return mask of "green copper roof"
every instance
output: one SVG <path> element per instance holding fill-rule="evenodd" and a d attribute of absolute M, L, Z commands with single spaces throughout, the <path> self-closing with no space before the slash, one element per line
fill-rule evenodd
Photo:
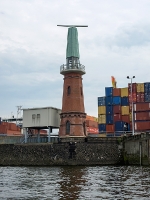
<path fill-rule="evenodd" d="M 72 57 L 79 57 L 77 58 L 81 57 L 79 55 L 79 48 L 78 37 L 78 33 L 77 28 L 73 27 L 72 27 L 68 29 L 67 44 L 66 54 L 66 58 L 74 56 Z"/>

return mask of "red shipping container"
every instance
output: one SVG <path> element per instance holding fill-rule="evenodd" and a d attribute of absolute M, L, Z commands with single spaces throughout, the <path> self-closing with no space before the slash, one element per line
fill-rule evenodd
<path fill-rule="evenodd" d="M 136 83 L 132 83 L 132 93 L 136 93 L 137 91 L 137 84 Z M 128 86 L 128 91 L 130 95 L 131 92 L 131 83 L 129 83 Z"/>
<path fill-rule="evenodd" d="M 136 93 L 132 93 L 132 97 L 130 93 L 129 95 L 129 103 L 133 103 L 132 102 L 136 103 L 137 94 Z"/>
<path fill-rule="evenodd" d="M 121 96 L 121 89 L 119 88 L 113 88 L 113 96 Z"/>
<path fill-rule="evenodd" d="M 86 123 L 88 127 L 93 127 L 98 128 L 98 122 L 90 120 L 86 120 Z"/>
<path fill-rule="evenodd" d="M 119 121 L 121 121 L 121 114 L 114 114 L 113 116 L 113 120 L 114 122 Z"/>
<path fill-rule="evenodd" d="M 134 111 L 149 111 L 150 109 L 150 103 L 138 103 L 134 104 Z"/>
<path fill-rule="evenodd" d="M 109 133 L 114 133 L 114 125 L 108 125 L 107 123 L 106 128 L 106 132 Z"/>
<path fill-rule="evenodd" d="M 150 111 L 145 111 L 147 112 L 135 112 L 134 115 L 134 119 L 137 120 L 150 120 Z"/>
<path fill-rule="evenodd" d="M 126 122 L 129 124 L 130 123 L 130 119 L 129 115 L 122 115 L 121 117 L 121 121 Z"/>
<path fill-rule="evenodd" d="M 98 128 L 92 127 L 87 127 L 87 132 L 89 133 L 98 134 L 99 132 Z"/>
<path fill-rule="evenodd" d="M 113 108 L 113 113 L 115 114 L 119 113 L 117 114 L 121 114 L 121 106 L 119 105 L 114 105 Z"/>
<path fill-rule="evenodd" d="M 150 121 L 138 121 L 134 123 L 135 129 L 135 131 L 145 131 L 150 130 Z"/>
<path fill-rule="evenodd" d="M 0 134 L 6 134 L 7 132 L 7 126 L 5 125 L 0 125 Z"/>
<path fill-rule="evenodd" d="M 137 101 L 138 102 L 144 102 L 145 97 L 144 99 L 144 93 L 142 92 L 138 93 L 137 94 L 137 99 L 136 97 Z"/>

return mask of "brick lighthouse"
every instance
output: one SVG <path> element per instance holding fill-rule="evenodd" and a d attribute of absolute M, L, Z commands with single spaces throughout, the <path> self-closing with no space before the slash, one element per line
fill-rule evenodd
<path fill-rule="evenodd" d="M 60 138 L 67 137 L 85 137 L 87 136 L 86 125 L 86 115 L 84 105 L 84 97 L 83 90 L 82 77 L 85 73 L 85 68 L 86 67 L 81 64 L 80 63 L 78 36 L 77 26 L 68 26 L 67 46 L 66 53 L 66 64 L 63 64 L 60 68 L 60 72 L 64 77 L 63 93 L 62 102 L 62 111 L 60 115 L 61 120 L 60 125 L 59 132 L 59 136 Z"/>

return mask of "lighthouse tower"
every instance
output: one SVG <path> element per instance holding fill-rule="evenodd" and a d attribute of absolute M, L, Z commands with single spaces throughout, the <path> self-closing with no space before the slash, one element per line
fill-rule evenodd
<path fill-rule="evenodd" d="M 66 64 L 63 64 L 60 68 L 60 72 L 64 77 L 63 93 L 62 104 L 62 111 L 60 115 L 61 120 L 60 125 L 59 132 L 59 136 L 60 138 L 67 137 L 86 137 L 87 134 L 86 129 L 86 115 L 84 105 L 84 97 L 83 90 L 82 77 L 85 73 L 85 66 L 81 64 L 79 58 L 80 58 L 79 53 L 78 32 L 76 26 L 72 26 L 68 28 L 67 44 L 66 55 Z"/>

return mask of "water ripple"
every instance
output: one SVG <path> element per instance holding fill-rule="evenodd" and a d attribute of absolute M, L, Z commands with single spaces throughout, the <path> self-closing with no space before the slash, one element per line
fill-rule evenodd
<path fill-rule="evenodd" d="M 100 166 L 88 167 L 84 166 L 80 167 L 73 166 L 71 167 L 0 167 L 0 200 L 26 200 L 30 199 L 43 200 L 69 200 L 73 199 L 86 200 L 106 200 L 104 199 L 117 200 L 146 200 L 150 199 L 150 167 L 124 166 L 119 167 L 113 166 Z"/>

